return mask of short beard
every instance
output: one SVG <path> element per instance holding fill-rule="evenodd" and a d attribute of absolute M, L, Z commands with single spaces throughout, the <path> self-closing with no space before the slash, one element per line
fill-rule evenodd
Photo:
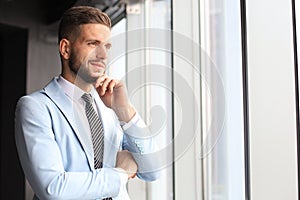
<path fill-rule="evenodd" d="M 84 81 L 87 83 L 95 83 L 98 78 L 99 77 L 93 77 L 89 75 L 89 72 L 85 66 L 83 66 L 83 64 L 78 62 L 75 57 L 74 54 L 74 52 L 71 52 L 70 57 L 68 63 L 70 69 L 76 76 L 76 77 L 78 76 Z"/>

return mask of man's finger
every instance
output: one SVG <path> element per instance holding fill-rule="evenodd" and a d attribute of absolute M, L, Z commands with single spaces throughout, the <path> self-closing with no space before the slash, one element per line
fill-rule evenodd
<path fill-rule="evenodd" d="M 115 80 L 112 80 L 109 85 L 108 88 L 109 86 L 109 92 L 112 93 L 113 93 L 113 90 L 117 83 Z"/>
<path fill-rule="evenodd" d="M 94 83 L 95 88 L 99 88 L 98 87 L 103 85 L 103 81 L 107 78 L 107 75 L 101 75 L 96 81 L 95 85 Z"/>
<path fill-rule="evenodd" d="M 111 78 L 107 77 L 106 78 L 102 83 L 101 90 L 100 96 L 101 95 L 102 97 L 105 93 L 109 84 L 112 80 Z"/>

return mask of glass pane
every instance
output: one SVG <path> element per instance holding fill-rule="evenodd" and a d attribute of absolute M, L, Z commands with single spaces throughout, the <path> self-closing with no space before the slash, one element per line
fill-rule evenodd
<path fill-rule="evenodd" d="M 171 83 L 172 77 L 171 70 L 172 66 L 171 61 L 172 57 L 171 52 L 171 32 L 169 31 L 171 28 L 171 0 L 162 0 L 160 1 L 149 1 L 145 4 L 146 16 L 146 22 L 145 26 L 149 28 L 146 32 L 146 46 L 151 48 L 146 49 L 146 58 L 145 63 L 148 69 L 147 76 L 149 81 L 148 90 L 150 97 L 148 100 L 149 110 L 151 114 L 152 122 L 152 132 L 156 130 L 155 140 L 158 145 L 159 151 L 166 152 L 164 156 L 161 156 L 161 159 L 166 160 L 161 168 L 161 176 L 157 181 L 147 184 L 151 194 L 148 194 L 147 200 L 155 200 L 160 199 L 169 200 L 173 200 L 173 188 L 172 153 L 172 149 L 169 148 L 172 141 L 172 100 Z M 154 124 L 155 119 L 161 118 L 161 123 Z"/>
<path fill-rule="evenodd" d="M 242 66 L 240 18 L 240 1 L 236 0 L 202 0 L 200 4 L 201 22 L 201 33 L 202 55 L 202 72 L 207 79 L 205 80 L 207 85 L 202 85 L 203 97 L 203 141 L 211 140 L 211 149 L 207 149 L 202 155 L 204 173 L 204 193 L 205 199 L 222 200 L 240 200 L 245 199 L 245 184 L 244 161 L 244 135 L 243 112 Z"/>
<path fill-rule="evenodd" d="M 155 136 L 155 140 L 158 145 L 158 151 L 166 147 L 172 140 L 172 95 L 170 81 L 172 76 L 171 69 L 171 32 L 169 31 L 171 26 L 170 10 L 171 4 L 170 0 L 164 0 L 162 1 L 142 1 L 138 3 L 134 1 L 129 1 L 127 7 L 127 17 L 114 26 L 112 30 L 112 43 L 113 47 L 110 53 L 110 65 L 109 72 L 110 76 L 118 78 L 127 79 L 128 94 L 132 103 L 143 118 L 150 129 Z M 172 165 L 171 161 L 165 165 L 161 167 L 161 177 L 157 181 L 147 183 L 137 178 L 130 180 L 128 184 L 128 190 L 131 200 L 140 200 L 173 199 L 173 188 Z M 169 154 L 163 159 L 172 160 L 172 152 L 168 152 Z"/>
<path fill-rule="evenodd" d="M 111 40 L 113 47 L 110 51 L 109 54 L 108 74 L 112 77 L 118 79 L 125 79 L 126 71 L 126 33 L 126 18 L 123 18 L 123 19 L 113 26 L 111 30 Z"/>

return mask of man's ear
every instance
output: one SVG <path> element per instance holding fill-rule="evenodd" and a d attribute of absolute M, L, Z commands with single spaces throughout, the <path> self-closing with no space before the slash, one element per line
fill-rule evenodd
<path fill-rule="evenodd" d="M 64 38 L 60 40 L 59 46 L 59 50 L 62 57 L 66 60 L 68 60 L 70 57 L 70 44 L 69 40 L 68 40 Z"/>

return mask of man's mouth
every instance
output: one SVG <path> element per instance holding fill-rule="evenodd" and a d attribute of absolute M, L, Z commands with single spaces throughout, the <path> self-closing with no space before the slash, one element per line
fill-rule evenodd
<path fill-rule="evenodd" d="M 101 71 L 106 69 L 106 64 L 102 61 L 90 61 L 89 63 L 93 66 L 100 70 Z"/>

